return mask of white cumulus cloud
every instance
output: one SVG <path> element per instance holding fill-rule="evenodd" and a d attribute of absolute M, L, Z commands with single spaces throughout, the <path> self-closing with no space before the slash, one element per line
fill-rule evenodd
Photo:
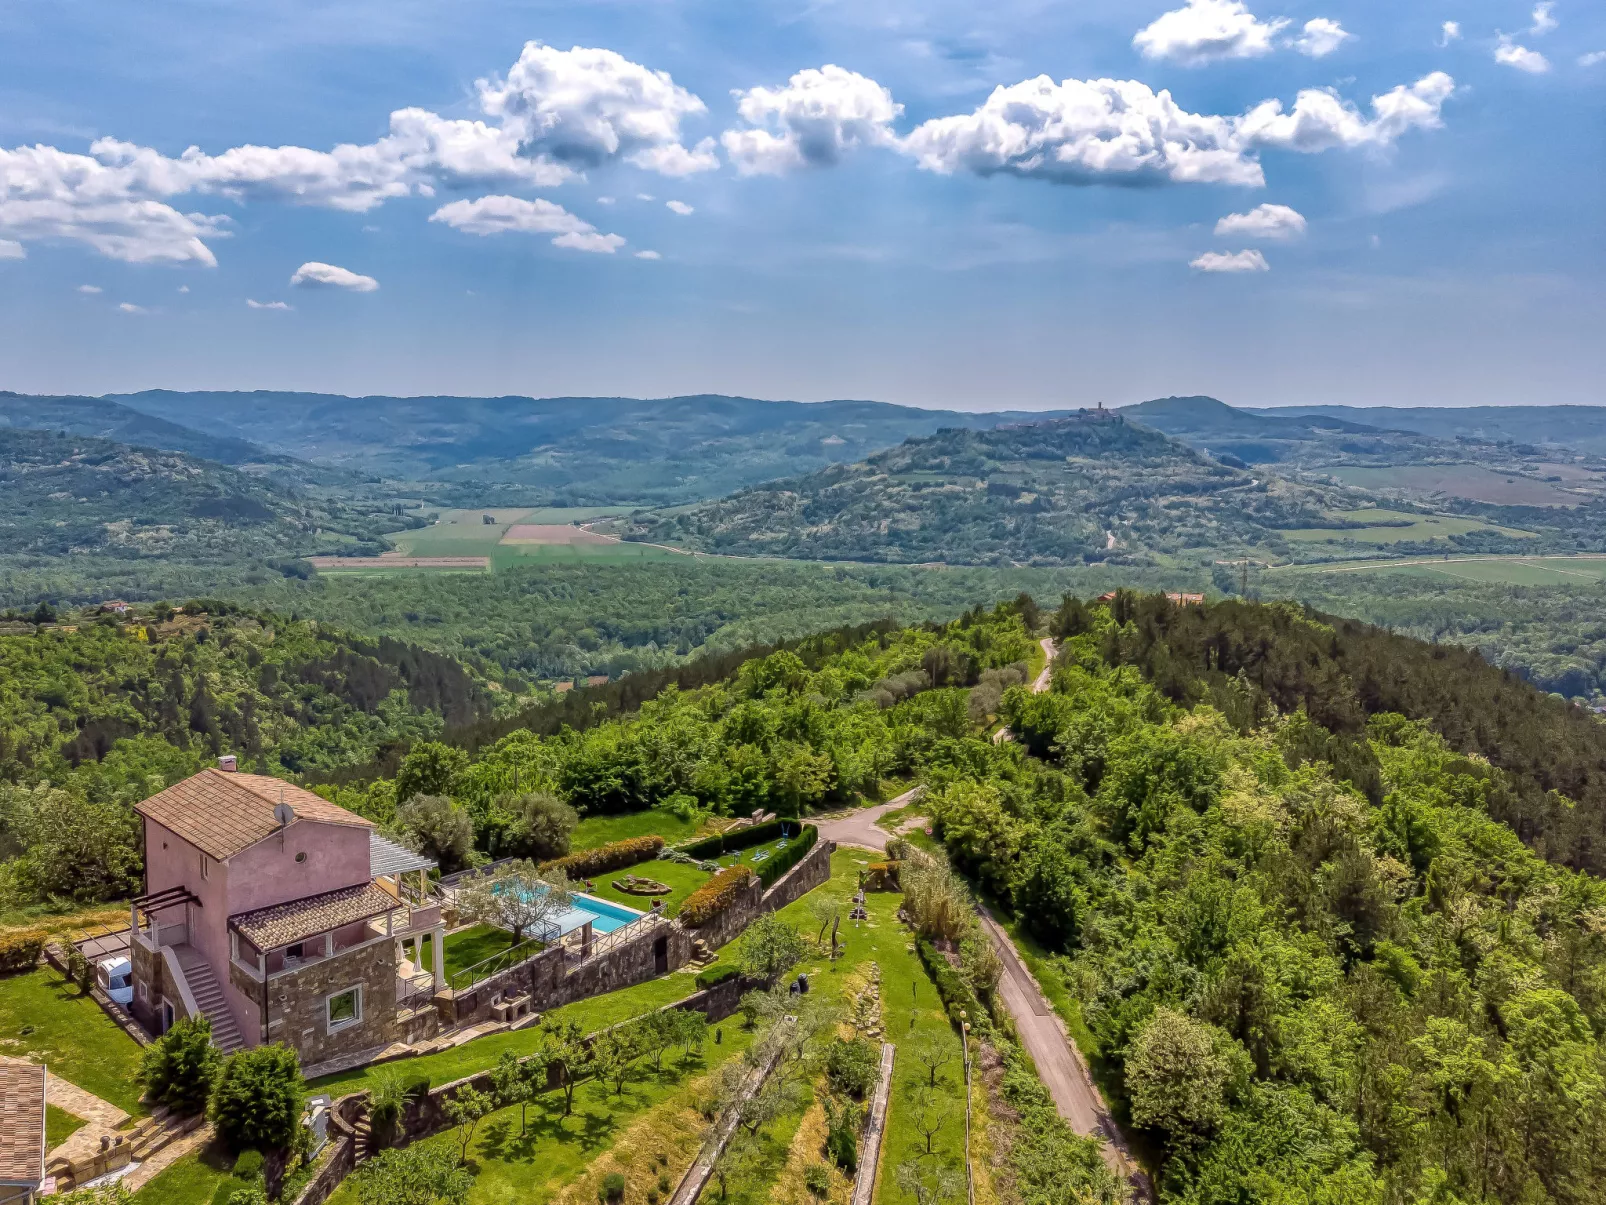
<path fill-rule="evenodd" d="M 1182 109 L 1167 90 L 1157 93 L 1139 81 L 1067 80 L 1057 83 L 1046 76 L 998 89 L 973 113 L 929 120 L 900 142 L 900 147 L 927 170 L 949 173 L 964 169 L 982 175 L 1003 173 L 1067 183 L 1151 182 L 1263 185 L 1265 175 L 1255 152 L 1266 147 L 1313 154 L 1330 149 L 1389 145 L 1409 130 L 1438 128 L 1443 103 L 1455 89 L 1451 76 L 1439 72 L 1372 98 L 1370 117 L 1331 90 L 1311 89 L 1300 92 L 1289 110 L 1277 99 L 1265 101 L 1240 116 L 1202 115 Z"/>
<path fill-rule="evenodd" d="M 1332 53 L 1354 36 L 1344 29 L 1338 21 L 1325 18 L 1316 18 L 1306 22 L 1300 36 L 1294 39 L 1292 45 L 1301 53 L 1313 58 L 1322 58 Z"/>
<path fill-rule="evenodd" d="M 1290 23 L 1285 17 L 1262 22 L 1238 0 L 1187 0 L 1184 7 L 1164 13 L 1134 36 L 1133 44 L 1146 58 L 1175 60 L 1190 66 L 1223 60 L 1259 57 L 1275 50 L 1275 36 Z"/>
<path fill-rule="evenodd" d="M 590 224 L 555 203 L 542 199 L 529 200 L 505 195 L 494 195 L 471 200 L 460 200 L 441 207 L 430 216 L 430 221 L 443 223 L 465 233 L 487 236 L 509 233 L 550 234 L 554 245 L 582 251 L 611 254 L 627 242 L 621 235 L 600 233 Z"/>
<path fill-rule="evenodd" d="M 1213 229 L 1217 237 L 1236 237 L 1265 240 L 1287 240 L 1302 236 L 1307 230 L 1306 218 L 1291 207 L 1278 204 L 1262 204 L 1244 213 L 1229 214 L 1220 218 Z"/>
<path fill-rule="evenodd" d="M 358 292 L 371 292 L 380 288 L 376 278 L 359 274 L 338 266 L 315 261 L 309 261 L 301 265 L 290 278 L 290 285 L 298 287 L 312 287 L 335 288 Z"/>
<path fill-rule="evenodd" d="M 678 215 L 687 216 L 695 212 L 694 207 L 684 202 L 672 199 L 665 203 L 667 208 Z"/>
<path fill-rule="evenodd" d="M 1441 36 L 1438 44 L 1441 48 L 1446 47 L 1452 42 L 1459 40 L 1461 36 L 1461 27 L 1457 21 L 1449 20 L 1444 22 L 1441 27 Z"/>
<path fill-rule="evenodd" d="M 1555 3 L 1547 1 L 1536 5 L 1532 13 L 1532 23 L 1528 32 L 1535 36 L 1540 36 L 1552 31 L 1559 25 L 1553 14 Z"/>
<path fill-rule="evenodd" d="M 658 260 L 662 258 L 660 253 L 654 250 L 642 250 L 634 253 L 636 258 L 647 260 Z"/>
<path fill-rule="evenodd" d="M 102 293 L 103 289 L 99 286 L 88 284 L 83 284 L 77 287 L 77 291 L 83 294 L 93 295 Z"/>
<path fill-rule="evenodd" d="M 0 239 L 0 260 L 18 260 L 26 258 L 26 250 L 21 243 L 11 240 Z"/>
<path fill-rule="evenodd" d="M 860 74 L 829 63 L 821 68 L 800 70 L 779 88 L 756 87 L 733 92 L 739 113 L 748 126 L 727 130 L 721 137 L 726 152 L 741 174 L 776 174 L 802 167 L 834 166 L 852 148 L 867 146 L 895 146 L 897 139 L 890 126 L 903 110 L 885 87 Z"/>
<path fill-rule="evenodd" d="M 248 308 L 260 310 L 288 311 L 294 308 L 282 301 L 261 302 L 254 299 L 247 299 L 246 304 Z"/>
<path fill-rule="evenodd" d="M 482 110 L 516 136 L 520 152 L 579 169 L 593 168 L 616 158 L 668 175 L 681 176 L 718 167 L 711 139 L 689 149 L 681 143 L 680 122 L 707 112 L 702 100 L 675 83 L 668 73 L 649 69 L 607 49 L 575 47 L 565 52 L 532 40 L 505 77 L 479 81 L 478 90 Z"/>
<path fill-rule="evenodd" d="M 132 314 L 141 314 L 149 312 L 146 308 L 133 303 L 124 302 L 117 305 L 120 312 Z"/>
<path fill-rule="evenodd" d="M 1606 51 L 1587 52 L 1578 58 L 1578 66 L 1586 68 L 1595 66 L 1606 61 Z"/>
<path fill-rule="evenodd" d="M 1550 70 L 1550 63 L 1543 54 L 1515 43 L 1509 35 L 1501 34 L 1493 56 L 1496 62 L 1530 74 L 1544 74 Z"/>
<path fill-rule="evenodd" d="M 136 263 L 217 263 L 210 243 L 229 234 L 229 218 L 178 204 L 177 197 L 218 197 L 237 202 L 272 201 L 365 213 L 396 197 L 434 195 L 440 188 L 553 187 L 593 167 L 617 161 L 675 177 L 719 166 L 712 137 L 689 147 L 680 139 L 681 122 L 706 112 L 703 102 L 670 78 L 608 50 L 578 47 L 565 51 L 530 41 L 506 75 L 478 81 L 479 118 L 447 118 L 417 106 L 392 111 L 384 133 L 369 143 L 343 143 L 327 150 L 295 146 L 241 145 L 213 154 L 193 145 L 176 156 L 114 138 L 98 138 L 81 154 L 41 145 L 0 150 L 0 235 L 14 241 L 65 240 L 87 244 L 108 257 Z"/>
<path fill-rule="evenodd" d="M 1244 273 L 1269 271 L 1269 265 L 1261 251 L 1253 249 L 1229 253 L 1207 252 L 1192 260 L 1189 266 L 1202 272 L 1211 273 Z"/>

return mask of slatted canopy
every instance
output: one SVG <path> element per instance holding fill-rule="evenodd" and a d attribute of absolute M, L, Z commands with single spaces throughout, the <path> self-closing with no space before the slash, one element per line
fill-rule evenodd
<path fill-rule="evenodd" d="M 370 832 L 370 875 L 376 878 L 417 871 L 434 869 L 438 865 L 436 861 L 387 839 L 374 832 Z"/>

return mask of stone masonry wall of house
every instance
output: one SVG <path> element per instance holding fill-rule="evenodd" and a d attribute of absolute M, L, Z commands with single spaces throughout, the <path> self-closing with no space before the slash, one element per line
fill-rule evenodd
<path fill-rule="evenodd" d="M 317 1064 L 345 1053 L 386 1045 L 398 1039 L 399 1029 L 396 1013 L 396 970 L 394 944 L 388 940 L 378 940 L 308 965 L 298 971 L 275 976 L 268 983 L 268 1041 L 285 1043 L 295 1049 L 303 1065 Z M 331 1033 L 327 1021 L 327 1001 L 330 995 L 360 985 L 363 992 L 361 1021 Z"/>

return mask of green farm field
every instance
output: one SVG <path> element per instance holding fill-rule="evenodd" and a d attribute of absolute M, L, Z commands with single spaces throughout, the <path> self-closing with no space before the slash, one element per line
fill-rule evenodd
<path fill-rule="evenodd" d="M 1577 506 L 1586 500 L 1578 494 L 1566 492 L 1556 484 L 1528 476 L 1502 473 L 1480 465 L 1461 464 L 1457 465 L 1339 466 L 1322 470 L 1347 484 L 1373 491 L 1400 491 L 1417 495 L 1437 494 L 1500 505 L 1549 506 Z"/>
<path fill-rule="evenodd" d="M 1335 513 L 1332 517 L 1348 522 L 1377 525 L 1352 528 L 1312 528 L 1283 530 L 1281 534 L 1288 540 L 1303 543 L 1351 543 L 1381 546 L 1399 543 L 1431 541 L 1474 532 L 1490 532 L 1514 538 L 1534 538 L 1534 533 L 1499 526 L 1461 517 L 1442 515 L 1420 515 L 1378 508 L 1365 509 Z"/>
<path fill-rule="evenodd" d="M 488 556 L 493 552 L 509 528 L 532 513 L 529 507 L 512 509 L 442 509 L 437 522 L 429 527 L 394 534 L 397 551 L 406 556 L 423 557 L 462 556 Z M 488 524 L 482 518 L 489 514 L 495 522 Z"/>
<path fill-rule="evenodd" d="M 1444 582 L 1461 581 L 1493 585 L 1528 586 L 1585 586 L 1606 581 L 1606 556 L 1596 555 L 1541 557 L 1497 556 L 1372 561 L 1336 567 L 1331 565 L 1291 567 L 1280 572 L 1306 573 L 1315 572 L 1341 572 L 1349 575 L 1382 572 Z"/>
<path fill-rule="evenodd" d="M 683 561 L 692 559 L 686 554 L 644 544 L 606 542 L 608 543 L 521 544 L 496 546 L 489 553 L 494 571 L 527 565 L 636 565 L 645 562 L 671 560 Z"/>

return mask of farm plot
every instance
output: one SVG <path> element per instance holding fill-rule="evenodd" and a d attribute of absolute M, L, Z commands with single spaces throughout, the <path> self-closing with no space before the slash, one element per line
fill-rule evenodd
<path fill-rule="evenodd" d="M 1413 465 L 1380 467 L 1342 466 L 1325 471 L 1347 484 L 1374 491 L 1397 491 L 1422 497 L 1441 495 L 1494 504 L 1557 507 L 1579 506 L 1588 499 L 1579 493 L 1569 493 L 1554 483 L 1519 474 L 1506 474 L 1478 465 L 1457 465 Z"/>
<path fill-rule="evenodd" d="M 1487 532 L 1514 538 L 1536 538 L 1535 533 L 1495 525 L 1464 517 L 1443 515 L 1422 515 L 1376 508 L 1334 513 L 1333 518 L 1364 525 L 1356 527 L 1309 528 L 1284 530 L 1280 533 L 1289 541 L 1303 543 L 1359 544 L 1376 546 L 1444 540 L 1473 532 Z"/>

